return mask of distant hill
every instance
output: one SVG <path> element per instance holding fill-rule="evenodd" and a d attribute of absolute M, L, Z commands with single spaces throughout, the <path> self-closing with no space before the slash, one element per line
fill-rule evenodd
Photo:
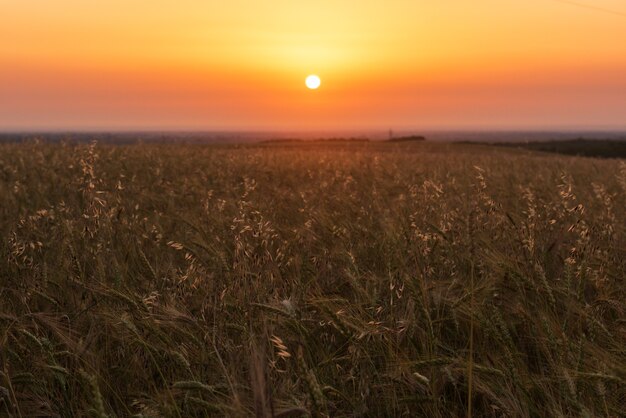
<path fill-rule="evenodd" d="M 392 138 L 385 140 L 385 142 L 406 142 L 419 141 L 423 141 L 427 139 L 423 136 L 414 135 L 410 136 L 407 136 Z"/>
<path fill-rule="evenodd" d="M 576 139 L 564 140 L 528 142 L 522 143 L 518 142 L 500 143 L 480 143 L 474 142 L 474 144 L 478 144 L 514 148 L 519 148 L 537 151 L 590 157 L 609 158 L 626 158 L 626 138 L 622 139 L 599 139 L 577 138 Z"/>

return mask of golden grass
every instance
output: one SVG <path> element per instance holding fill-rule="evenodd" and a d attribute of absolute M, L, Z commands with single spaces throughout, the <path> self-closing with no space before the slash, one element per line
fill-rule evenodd
<path fill-rule="evenodd" d="M 147 145 L 124 146 L 49 144 L 0 144 L 0 249 L 0 416 L 377 416 L 495 416 L 626 416 L 626 285 L 626 164 L 613 160 L 597 160 L 448 144 L 342 144 L 251 146 Z"/>

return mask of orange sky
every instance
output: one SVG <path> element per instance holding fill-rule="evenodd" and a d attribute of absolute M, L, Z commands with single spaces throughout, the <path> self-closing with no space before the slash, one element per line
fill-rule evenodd
<path fill-rule="evenodd" d="M 527 128 L 626 128 L 626 2 L 622 0 L 580 0 L 598 9 L 572 4 L 565 0 L 325 0 L 311 1 L 289 0 L 180 0 L 176 1 L 134 0 L 0 0 L 0 130 L 59 129 L 203 129 L 269 130 Z M 319 91 L 306 90 L 303 79 L 314 72 L 323 80 Z"/>

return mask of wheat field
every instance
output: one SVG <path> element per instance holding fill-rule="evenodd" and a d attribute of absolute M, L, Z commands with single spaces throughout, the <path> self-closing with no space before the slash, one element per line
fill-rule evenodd
<path fill-rule="evenodd" d="M 413 416 L 534 417 L 626 417 L 626 164 L 622 161 L 551 155 L 517 150 L 455 144 L 399 144 L 161 145 L 52 144 L 33 142 L 0 145 L 0 251 L 0 417 L 188 417 L 221 416 L 294 417 Z"/>

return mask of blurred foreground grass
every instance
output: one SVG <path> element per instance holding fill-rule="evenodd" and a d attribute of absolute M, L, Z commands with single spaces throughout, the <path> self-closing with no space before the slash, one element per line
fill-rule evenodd
<path fill-rule="evenodd" d="M 338 144 L 253 146 L 149 145 L 118 146 L 45 144 L 0 144 L 0 251 L 0 416 L 175 416 L 434 416 L 626 416 L 626 164 L 618 161 L 544 155 L 473 146 L 432 144 Z"/>

